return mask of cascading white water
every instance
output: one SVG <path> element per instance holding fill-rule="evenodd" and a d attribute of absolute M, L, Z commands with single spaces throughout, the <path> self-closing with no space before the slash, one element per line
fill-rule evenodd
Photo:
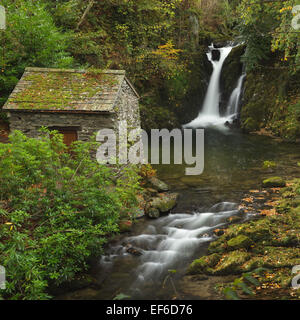
<path fill-rule="evenodd" d="M 142 295 L 144 285 L 151 283 L 162 281 L 166 275 L 169 269 L 173 269 L 179 267 L 193 257 L 202 244 L 209 242 L 213 239 L 212 231 L 225 225 L 227 218 L 238 214 L 237 204 L 224 202 L 213 206 L 207 213 L 183 214 L 171 214 L 153 222 L 142 234 L 126 238 L 121 245 L 110 249 L 112 254 L 102 257 L 101 262 L 102 267 L 111 268 L 115 259 L 117 259 L 118 263 L 122 263 L 119 259 L 128 256 L 127 249 L 129 246 L 141 253 L 139 266 L 133 271 L 136 280 L 133 284 L 130 294 L 138 295 Z"/>
<path fill-rule="evenodd" d="M 218 117 L 220 117 L 219 109 L 220 97 L 220 87 L 219 83 L 220 83 L 221 70 L 225 60 L 230 53 L 233 47 L 227 47 L 215 49 L 213 45 L 209 47 L 210 51 L 207 55 L 208 56 L 208 60 L 212 63 L 213 67 L 213 71 L 208 88 L 206 96 L 204 101 L 203 108 L 201 112 L 198 117 L 201 116 L 208 115 Z M 217 49 L 220 53 L 219 61 L 214 61 L 212 51 Z"/>
<path fill-rule="evenodd" d="M 220 97 L 221 96 L 220 89 L 220 79 L 223 65 L 226 59 L 230 53 L 234 46 L 228 46 L 221 48 L 216 48 L 212 44 L 209 48 L 209 52 L 207 53 L 208 59 L 213 65 L 213 71 L 204 101 L 202 109 L 197 118 L 185 125 L 183 125 L 183 128 L 215 127 L 221 129 L 226 129 L 225 123 L 231 122 L 234 117 L 238 111 L 239 104 L 242 86 L 245 75 L 243 74 L 240 78 L 237 86 L 232 93 L 226 112 L 225 116 L 221 116 L 219 111 Z M 213 51 L 220 51 L 220 56 L 219 60 L 214 60 Z"/>
<path fill-rule="evenodd" d="M 246 74 L 242 74 L 239 79 L 237 85 L 237 86 L 233 91 L 230 97 L 226 112 L 226 115 L 229 116 L 236 116 L 238 113 L 239 104 L 241 95 L 243 82 L 246 76 Z"/>
<path fill-rule="evenodd" d="M 218 126 L 223 125 L 228 120 L 220 116 L 219 108 L 220 98 L 220 78 L 223 65 L 226 59 L 232 50 L 233 46 L 229 46 L 221 48 L 215 48 L 212 44 L 209 48 L 209 52 L 207 53 L 208 59 L 213 65 L 213 71 L 205 98 L 204 102 L 203 107 L 197 118 L 182 127 L 187 128 L 195 128 L 211 126 Z M 220 52 L 220 57 L 218 61 L 213 59 L 213 50 L 216 50 Z"/>

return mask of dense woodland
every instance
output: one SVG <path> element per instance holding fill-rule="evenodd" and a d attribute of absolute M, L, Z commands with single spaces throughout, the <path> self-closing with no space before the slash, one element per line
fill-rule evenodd
<path fill-rule="evenodd" d="M 243 44 L 237 58 L 247 73 L 240 125 L 245 132 L 251 132 L 266 128 L 273 134 L 290 141 L 296 141 L 300 136 L 300 33 L 291 27 L 292 20 L 297 18 L 297 13 L 291 11 L 298 1 L 253 0 L 39 0 L 2 0 L 0 4 L 7 9 L 7 30 L 0 30 L 0 106 L 4 106 L 5 101 L 28 66 L 42 67 L 100 69 L 124 69 L 140 94 L 141 115 L 143 128 L 174 128 L 190 120 L 186 115 L 186 109 L 190 108 L 190 116 L 197 114 L 200 105 L 194 102 L 203 99 L 211 71 L 205 54 L 209 44 L 237 41 Z M 14 133 L 9 144 L 0 144 L 0 179 L 1 183 L 0 208 L 0 262 L 8 269 L 9 286 L 3 297 L 17 299 L 45 299 L 51 296 L 47 288 L 73 278 L 75 274 L 87 267 L 86 260 L 93 254 L 100 252 L 107 234 L 117 232 L 120 210 L 125 216 L 136 207 L 135 194 L 139 188 L 140 175 L 133 170 L 111 172 L 108 168 L 98 171 L 95 163 L 91 162 L 88 155 L 92 144 L 78 143 L 75 150 L 77 158 L 60 151 L 65 148 L 59 136 L 51 140 L 46 136 L 40 141 L 27 138 L 20 133 Z M 0 112 L 1 124 L 9 123 L 5 113 Z M 144 175 L 152 174 L 151 169 L 146 167 Z M 75 216 L 79 210 L 81 214 L 80 222 Z M 72 190 L 67 186 L 70 179 L 73 183 Z M 123 175 L 128 175 L 126 179 L 119 179 Z M 51 159 L 52 166 L 46 166 Z"/>
<path fill-rule="evenodd" d="M 207 65 L 205 53 L 209 44 L 214 41 L 237 40 L 245 44 L 246 50 L 241 59 L 248 73 L 244 106 L 242 116 L 242 127 L 249 131 L 268 126 L 277 134 L 289 139 L 294 139 L 299 133 L 297 80 L 299 76 L 299 33 L 291 27 L 292 20 L 297 15 L 291 11 L 296 1 L 181 0 L 170 0 L 132 1 L 128 0 L 102 1 L 83 1 L 79 0 L 65 1 L 13 1 L 5 0 L 1 2 L 8 10 L 8 26 L 6 32 L 1 32 L 1 73 L 0 80 L 1 104 L 3 104 L 27 66 L 51 67 L 100 68 L 125 69 L 142 97 L 141 104 L 143 127 L 147 129 L 157 126 L 169 128 L 178 125 L 188 101 L 194 95 L 204 95 L 210 70 Z M 271 92 L 275 94 L 264 96 L 260 91 Z M 256 91 L 261 93 L 253 99 Z M 276 81 L 280 75 L 281 82 Z"/>

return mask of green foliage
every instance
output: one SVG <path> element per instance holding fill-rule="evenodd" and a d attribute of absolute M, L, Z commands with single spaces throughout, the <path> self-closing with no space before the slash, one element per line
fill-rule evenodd
<path fill-rule="evenodd" d="M 238 8 L 238 13 L 240 16 L 240 22 L 238 26 L 238 30 L 241 37 L 247 46 L 246 52 L 242 58 L 244 62 L 246 62 L 247 71 L 251 71 L 266 60 L 269 56 L 271 44 L 271 36 L 268 32 L 278 24 L 278 20 L 276 18 L 276 13 L 273 8 L 273 4 L 265 3 L 267 4 L 261 4 L 257 1 L 252 0 L 250 1 L 243 0 Z"/>
<path fill-rule="evenodd" d="M 4 103 L 8 95 L 12 90 L 23 72 L 26 66 L 49 67 L 67 67 L 73 65 L 73 59 L 66 51 L 70 43 L 68 42 L 69 34 L 63 34 L 55 25 L 51 16 L 46 10 L 45 5 L 42 1 L 22 0 L 13 1 L 9 0 L 3 0 L 1 4 L 5 6 L 7 14 L 7 29 L 0 33 L 0 93 L 1 97 L 0 102 L 0 106 Z"/>
<path fill-rule="evenodd" d="M 135 209 L 136 202 L 135 195 L 138 188 L 138 176 L 135 170 L 128 168 L 111 169 L 106 166 L 98 164 L 91 156 L 91 152 L 95 152 L 96 142 L 75 142 L 72 146 L 72 153 L 68 153 L 60 135 L 54 132 L 45 131 L 41 139 L 33 139 L 25 137 L 22 133 L 15 131 L 10 137 L 10 144 L 0 144 L 0 182 L 1 186 L 0 201 L 0 264 L 6 267 L 7 275 L 7 289 L 2 292 L 3 297 L 11 299 L 45 299 L 49 298 L 47 289 L 49 285 L 59 285 L 74 278 L 77 273 L 87 268 L 86 260 L 93 255 L 101 254 L 102 247 L 109 235 L 118 231 L 118 224 L 120 213 L 129 212 Z"/>
<path fill-rule="evenodd" d="M 122 293 L 118 294 L 113 300 L 117 300 L 118 301 L 128 299 L 130 299 L 130 296 L 126 295 Z"/>
<path fill-rule="evenodd" d="M 273 134 L 277 135 L 290 142 L 295 142 L 300 135 L 299 114 L 297 105 L 299 101 L 299 61 L 300 53 L 299 48 L 300 33 L 292 28 L 292 20 L 296 18 L 296 13 L 292 12 L 294 6 L 300 3 L 300 1 L 294 1 L 290 0 L 261 2 L 254 0 L 242 0 L 237 9 L 240 18 L 237 28 L 240 33 L 242 39 L 247 46 L 246 51 L 242 58 L 246 65 L 247 73 L 246 88 L 241 117 L 242 123 L 242 127 L 247 131 L 254 131 L 264 127 L 271 130 Z"/>
<path fill-rule="evenodd" d="M 299 39 L 300 33 L 295 31 L 292 27 L 292 22 L 293 18 L 292 9 L 297 3 L 291 0 L 261 2 L 254 0 L 242 0 L 237 10 L 240 17 L 240 21 L 238 27 L 242 40 L 247 44 L 247 49 L 243 59 L 246 63 L 248 72 L 266 64 L 270 64 L 275 56 L 276 60 L 276 65 L 285 65 L 292 72 L 296 72 L 299 67 L 298 61 L 300 56 L 299 45 Z M 288 67 L 286 62 L 290 62 Z M 271 53 L 275 52 L 276 56 Z"/>
<path fill-rule="evenodd" d="M 243 293 L 247 295 L 253 296 L 254 294 L 253 290 L 252 290 L 251 286 L 258 287 L 261 283 L 257 280 L 257 276 L 263 274 L 261 273 L 269 271 L 269 269 L 263 268 L 258 268 L 251 272 L 245 273 L 240 278 L 236 278 L 229 286 L 225 286 L 222 291 L 226 298 L 226 299 L 231 300 L 240 300 L 240 294 Z"/>
<path fill-rule="evenodd" d="M 149 105 L 148 106 L 140 105 L 141 116 L 142 120 L 142 126 L 145 130 L 149 131 L 152 129 L 158 129 L 162 128 L 171 129 L 179 125 L 175 115 L 174 112 L 170 111 L 167 109 L 162 107 L 158 107 Z"/>
<path fill-rule="evenodd" d="M 266 160 L 268 161 L 264 161 L 263 166 L 264 169 L 275 168 L 277 166 L 276 163 L 277 162 L 271 161 L 270 161 Z"/>

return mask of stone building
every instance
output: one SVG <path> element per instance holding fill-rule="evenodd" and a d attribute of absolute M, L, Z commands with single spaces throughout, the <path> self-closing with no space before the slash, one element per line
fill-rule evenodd
<path fill-rule="evenodd" d="M 126 120 L 128 128 L 140 128 L 139 101 L 139 96 L 134 88 L 125 75 L 125 71 L 113 70 L 88 70 L 90 71 L 67 69 L 26 68 L 25 72 L 2 109 L 8 112 L 10 123 L 10 130 L 20 130 L 30 137 L 39 137 L 39 130 L 42 126 L 57 130 L 64 135 L 64 141 L 68 145 L 77 140 L 87 141 L 91 135 L 102 129 L 113 129 L 117 131 L 119 121 Z"/>

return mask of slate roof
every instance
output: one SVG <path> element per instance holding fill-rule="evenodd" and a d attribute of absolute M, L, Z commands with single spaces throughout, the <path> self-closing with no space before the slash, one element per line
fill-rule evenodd
<path fill-rule="evenodd" d="M 137 93 L 125 75 L 125 71 L 121 70 L 90 70 L 60 69 L 38 68 L 26 68 L 25 72 L 2 109 L 9 111 L 58 112 L 115 112 L 114 108 L 121 89 L 122 84 L 125 80 L 133 91 L 135 95 L 139 98 Z"/>

